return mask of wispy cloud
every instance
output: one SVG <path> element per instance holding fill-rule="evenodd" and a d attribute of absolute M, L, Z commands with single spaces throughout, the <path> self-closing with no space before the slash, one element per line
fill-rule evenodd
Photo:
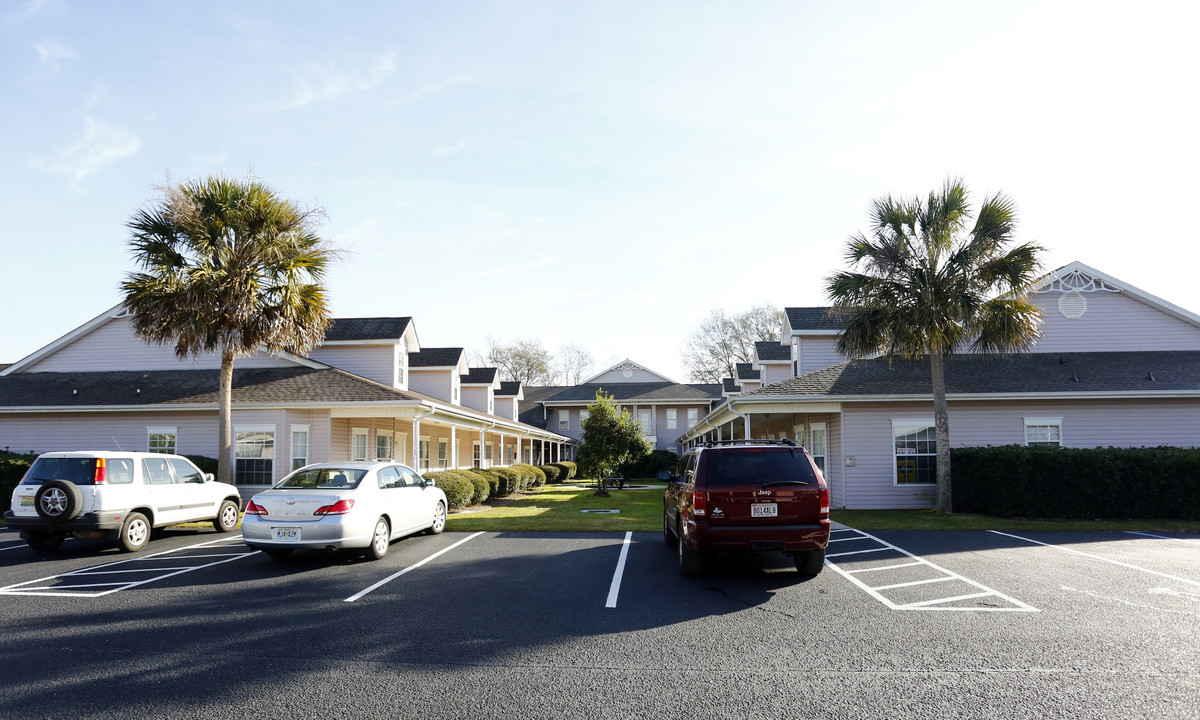
<path fill-rule="evenodd" d="M 85 128 L 83 138 L 69 147 L 65 148 L 49 159 L 35 160 L 34 165 L 48 172 L 64 175 L 70 178 L 73 186 L 77 187 L 84 179 L 116 161 L 137 153 L 141 147 L 139 138 L 128 131 L 97 120 L 89 115 L 84 115 Z"/>
<path fill-rule="evenodd" d="M 502 267 L 498 267 L 490 269 L 471 275 L 469 279 L 478 279 L 501 275 L 507 275 L 544 267 L 554 264 L 554 260 L 550 257 L 542 256 L 536 260 L 527 263 Z"/>
<path fill-rule="evenodd" d="M 411 103 L 416 101 L 427 95 L 434 94 L 459 84 L 474 82 L 475 77 L 471 75 L 461 75 L 435 84 L 419 88 L 408 96 L 396 100 L 393 104 L 399 105 Z"/>
<path fill-rule="evenodd" d="M 349 93 L 370 90 L 396 71 L 398 54 L 395 49 L 376 57 L 368 67 L 352 70 L 346 70 L 334 65 L 312 69 L 308 75 L 297 79 L 297 89 L 289 108 L 300 108 L 319 101 L 327 101 Z"/>
<path fill-rule="evenodd" d="M 34 44 L 33 46 L 39 57 L 39 62 L 49 67 L 56 72 L 59 70 L 62 61 L 76 57 L 75 52 L 61 43 L 53 41 Z"/>
<path fill-rule="evenodd" d="M 452 154 L 464 150 L 467 144 L 465 140 L 461 140 L 457 143 L 449 146 L 443 145 L 438 145 L 435 147 L 433 155 L 436 157 Z"/>

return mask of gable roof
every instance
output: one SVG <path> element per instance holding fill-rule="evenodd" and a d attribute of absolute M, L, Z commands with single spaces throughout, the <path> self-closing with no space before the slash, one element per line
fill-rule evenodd
<path fill-rule="evenodd" d="M 752 368 L 752 363 L 735 363 L 736 377 L 737 381 L 761 381 L 761 372 Z"/>
<path fill-rule="evenodd" d="M 627 357 L 626 359 L 584 380 L 581 385 L 590 383 L 610 372 L 618 370 L 633 372 L 640 371 L 644 372 L 661 379 L 662 382 L 672 383 L 676 382 L 669 378 L 641 364 L 634 362 Z"/>
<path fill-rule="evenodd" d="M 408 360 L 410 368 L 455 367 L 462 361 L 464 354 L 464 348 L 423 348 L 418 352 L 410 353 Z"/>
<path fill-rule="evenodd" d="M 1140 352 L 1041 353 L 999 357 L 964 354 L 948 356 L 945 363 L 946 390 L 949 396 L 1044 396 L 1067 397 L 1103 396 L 1200 395 L 1200 351 L 1144 351 Z M 899 359 L 876 358 L 865 360 L 847 361 L 758 389 L 739 397 L 739 401 L 745 399 L 789 397 L 854 398 L 875 400 L 925 398 L 932 396 L 928 357 L 915 364 Z"/>
<path fill-rule="evenodd" d="M 845 320 L 834 307 L 789 307 L 784 309 L 787 325 L 786 329 L 790 329 L 791 334 L 807 331 L 815 331 L 825 333 L 842 330 L 845 325 Z"/>
<path fill-rule="evenodd" d="M 755 344 L 755 353 L 758 362 L 791 362 L 791 352 L 789 347 L 778 342 L 770 341 L 757 341 Z"/>
<path fill-rule="evenodd" d="M 325 334 L 325 343 L 348 342 L 371 340 L 381 340 L 396 341 L 404 337 L 412 322 L 411 317 L 372 317 L 368 318 L 334 318 Z"/>
<path fill-rule="evenodd" d="M 461 376 L 461 384 L 466 385 L 495 385 L 497 381 L 498 368 L 470 368 L 468 373 Z"/>
<path fill-rule="evenodd" d="M 519 381 L 502 381 L 499 388 L 494 394 L 498 397 L 520 397 L 522 393 L 523 382 Z"/>
<path fill-rule="evenodd" d="M 1037 293 L 1052 291 L 1068 292 L 1076 289 L 1081 290 L 1088 286 L 1107 286 L 1131 297 L 1142 303 L 1200 328 L 1200 316 L 1077 261 L 1047 273 L 1034 283 L 1032 292 Z"/>
<path fill-rule="evenodd" d="M 529 388 L 526 392 L 526 399 L 548 404 L 572 404 L 589 403 L 595 400 L 597 391 L 603 391 L 620 402 L 643 401 L 654 401 L 659 402 L 676 401 L 689 402 L 718 400 L 721 396 L 720 386 L 709 384 L 682 384 L 666 382 L 644 382 L 642 383 L 616 383 L 604 384 L 594 383 L 554 388 L 555 392 L 542 394 L 542 388 Z"/>

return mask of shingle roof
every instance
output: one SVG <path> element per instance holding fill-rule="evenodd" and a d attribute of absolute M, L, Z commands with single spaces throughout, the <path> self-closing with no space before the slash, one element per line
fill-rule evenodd
<path fill-rule="evenodd" d="M 735 365 L 737 380 L 742 381 L 754 381 L 761 380 L 761 372 L 753 369 L 751 363 L 738 363 Z"/>
<path fill-rule="evenodd" d="M 965 354 L 948 357 L 945 368 L 947 393 L 953 395 L 1039 393 L 1066 394 L 1200 392 L 1200 351 L 1147 351 L 1143 352 L 1042 353 L 996 357 Z M 929 362 L 927 358 L 916 364 L 900 359 L 878 359 L 847 361 L 753 391 L 745 397 L 776 396 L 854 396 L 931 395 Z"/>
<path fill-rule="evenodd" d="M 522 387 L 522 382 L 518 381 L 502 381 L 500 384 L 500 389 L 493 393 L 497 396 L 515 396 L 521 393 Z"/>
<path fill-rule="evenodd" d="M 396 340 L 402 337 L 411 321 L 411 317 L 376 317 L 374 318 L 338 318 L 333 320 L 325 335 L 325 342 L 371 340 L 381 339 Z"/>
<path fill-rule="evenodd" d="M 762 362 L 769 362 L 778 361 L 789 362 L 791 358 L 790 348 L 777 342 L 769 341 L 759 341 L 755 343 L 755 349 L 758 360 Z"/>
<path fill-rule="evenodd" d="M 64 407 L 214 404 L 218 401 L 219 370 L 173 370 L 169 371 L 67 372 L 29 373 L 0 377 L 0 407 L 59 406 Z M 429 398 L 418 393 L 395 389 L 333 368 L 324 369 L 296 368 L 235 369 L 232 402 L 237 403 L 283 403 L 423 400 Z"/>
<path fill-rule="evenodd" d="M 418 352 L 409 354 L 409 368 L 434 367 L 449 367 L 456 366 L 460 361 L 464 352 L 463 348 L 423 348 Z"/>
<path fill-rule="evenodd" d="M 469 368 L 469 373 L 461 376 L 461 384 L 490 384 L 495 382 L 498 371 L 498 368 Z"/>
<path fill-rule="evenodd" d="M 707 384 L 686 384 L 663 382 L 588 384 L 563 387 L 555 393 L 542 397 L 534 393 L 541 388 L 526 388 L 526 400 L 534 399 L 538 402 L 590 402 L 594 400 L 597 391 L 602 390 L 619 401 L 645 401 L 692 400 L 715 400 L 721 397 L 720 386 Z"/>
<path fill-rule="evenodd" d="M 736 393 L 740 390 L 736 381 L 731 378 L 724 378 L 722 381 L 722 388 L 725 393 Z"/>
<path fill-rule="evenodd" d="M 794 330 L 841 330 L 845 324 L 845 320 L 837 314 L 835 309 L 828 307 L 797 307 L 784 309 L 790 326 Z"/>

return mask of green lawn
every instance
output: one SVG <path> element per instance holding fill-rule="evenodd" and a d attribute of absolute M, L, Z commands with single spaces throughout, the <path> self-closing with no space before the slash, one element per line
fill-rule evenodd
<path fill-rule="evenodd" d="M 648 489 L 610 490 L 610 498 L 595 497 L 595 487 L 582 488 L 572 486 L 549 485 L 528 495 L 517 498 L 494 501 L 484 506 L 449 514 L 446 527 L 447 531 L 570 531 L 574 532 L 653 531 L 661 529 L 663 485 L 659 484 Z M 589 513 L 583 510 L 619 509 L 617 514 Z"/>

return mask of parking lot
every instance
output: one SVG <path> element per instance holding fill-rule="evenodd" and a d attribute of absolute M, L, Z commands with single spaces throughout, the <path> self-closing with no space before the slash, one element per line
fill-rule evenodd
<path fill-rule="evenodd" d="M 96 541 L 68 541 L 57 554 L 35 555 L 11 532 L 0 533 L 0 583 L 6 664 L 0 710 L 4 717 L 197 717 L 498 717 L 609 718 L 691 715 L 702 717 L 1200 717 L 1200 537 L 1194 534 L 835 531 L 824 573 L 802 581 L 784 556 L 719 557 L 701 578 L 683 578 L 659 533 L 450 533 L 399 540 L 381 562 L 344 555 L 308 554 L 278 562 L 247 549 L 238 537 L 197 530 L 167 530 L 140 554 L 121 554 Z"/>

